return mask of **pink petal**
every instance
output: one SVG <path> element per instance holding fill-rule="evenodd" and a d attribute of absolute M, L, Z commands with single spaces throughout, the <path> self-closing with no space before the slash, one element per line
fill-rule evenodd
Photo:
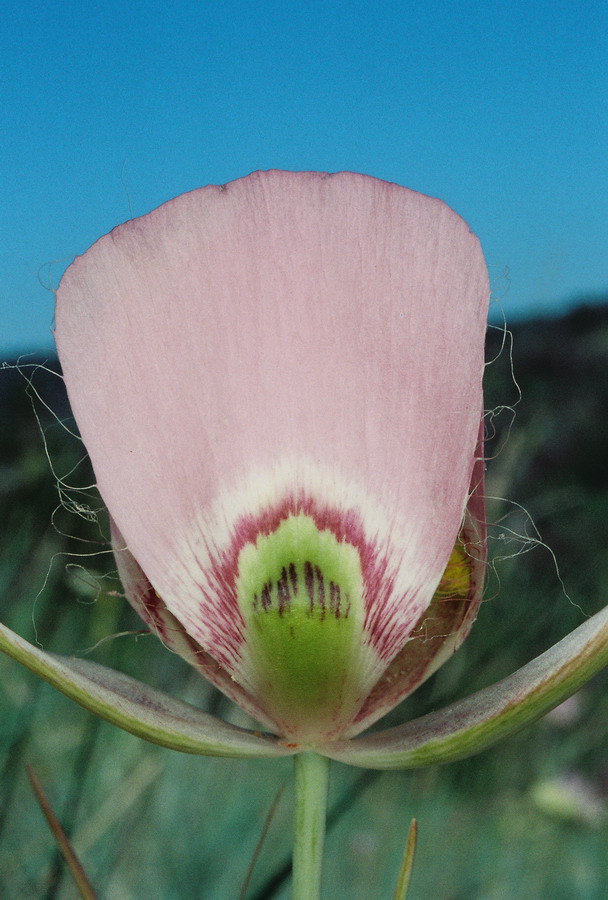
<path fill-rule="evenodd" d="M 288 514 L 301 511 L 359 550 L 365 585 L 365 635 L 370 651 L 359 684 L 360 702 L 404 644 L 430 602 L 458 534 L 471 480 L 479 418 L 488 282 L 478 241 L 459 217 L 441 202 L 362 175 L 260 172 L 222 187 L 208 187 L 182 196 L 108 234 L 67 270 L 58 293 L 56 336 L 71 402 L 104 498 L 130 550 L 158 595 L 192 638 L 253 695 L 257 689 L 244 646 L 244 623 L 235 590 L 239 551 L 259 533 L 269 533 Z"/>

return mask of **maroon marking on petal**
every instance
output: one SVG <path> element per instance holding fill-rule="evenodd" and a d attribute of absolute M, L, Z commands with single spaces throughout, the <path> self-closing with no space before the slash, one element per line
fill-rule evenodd
<path fill-rule="evenodd" d="M 289 568 L 289 574 L 294 595 L 297 596 L 298 592 L 298 584 L 297 571 L 294 563 L 290 563 Z"/>
<path fill-rule="evenodd" d="M 286 569 L 283 567 L 281 572 L 281 576 L 277 582 L 278 609 L 280 617 L 289 607 L 291 598 L 290 599 L 288 578 Z"/>
<path fill-rule="evenodd" d="M 334 614 L 339 619 L 339 598 L 340 590 L 339 586 L 332 581 L 330 581 L 330 587 L 329 585 L 330 595 L 329 606 L 330 612 Z"/>
<path fill-rule="evenodd" d="M 271 607 L 272 603 L 271 590 L 271 583 L 266 583 L 263 588 L 261 594 L 262 606 L 264 611 L 268 611 Z"/>
<path fill-rule="evenodd" d="M 325 597 L 325 591 L 324 578 L 321 570 L 319 566 L 315 566 L 314 570 L 318 585 L 318 601 L 321 608 L 321 621 L 323 621 L 325 617 L 326 606 Z"/>
<path fill-rule="evenodd" d="M 304 565 L 305 579 L 305 584 L 310 603 L 309 614 L 312 615 L 314 608 L 314 581 L 313 568 L 311 563 L 307 561 Z"/>

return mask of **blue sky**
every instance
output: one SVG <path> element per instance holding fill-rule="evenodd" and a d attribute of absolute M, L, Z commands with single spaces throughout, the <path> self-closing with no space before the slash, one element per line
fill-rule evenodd
<path fill-rule="evenodd" d="M 39 282 L 55 284 L 67 263 L 120 221 L 146 212 L 178 193 L 209 183 L 222 183 L 259 168 L 362 171 L 443 198 L 465 218 L 481 239 L 490 269 L 494 294 L 510 318 L 541 311 L 558 311 L 575 296 L 608 293 L 607 249 L 608 225 L 608 5 L 602 0 L 585 2 L 406 2 L 190 2 L 18 3 L 8 0 L 0 24 L 3 150 L 0 163 L 1 352 L 51 346 L 52 293 Z"/>

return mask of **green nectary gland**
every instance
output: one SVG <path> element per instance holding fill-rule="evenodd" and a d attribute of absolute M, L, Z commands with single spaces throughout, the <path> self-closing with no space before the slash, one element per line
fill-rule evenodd
<path fill-rule="evenodd" d="M 313 723 L 320 727 L 324 721 L 329 727 L 354 702 L 358 682 L 357 648 L 361 646 L 363 626 L 363 585 L 359 553 L 353 545 L 338 540 L 331 531 L 319 529 L 310 515 L 298 514 L 283 520 L 272 534 L 259 536 L 256 541 L 243 547 L 239 556 L 237 588 L 239 603 L 246 625 L 245 635 L 257 685 L 269 707 L 279 719 L 293 723 L 295 733 Z"/>
<path fill-rule="evenodd" d="M 283 520 L 272 534 L 259 536 L 255 545 L 247 544 L 241 551 L 238 564 L 239 577 L 237 587 L 239 602 L 247 620 L 251 614 L 275 612 L 282 616 L 289 611 L 297 610 L 322 619 L 328 614 L 337 618 L 348 617 L 353 600 L 356 604 L 362 594 L 362 581 L 360 559 L 356 548 L 345 542 L 339 542 L 330 530 L 320 530 L 310 516 L 298 514 Z"/>

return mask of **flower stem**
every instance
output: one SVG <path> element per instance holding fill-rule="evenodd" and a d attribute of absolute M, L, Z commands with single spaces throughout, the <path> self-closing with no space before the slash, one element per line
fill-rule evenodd
<path fill-rule="evenodd" d="M 325 835 L 329 760 L 313 752 L 304 752 L 294 756 L 296 801 L 294 829 L 293 874 L 293 887 L 292 900 L 319 900 L 321 877 L 323 848 Z"/>

